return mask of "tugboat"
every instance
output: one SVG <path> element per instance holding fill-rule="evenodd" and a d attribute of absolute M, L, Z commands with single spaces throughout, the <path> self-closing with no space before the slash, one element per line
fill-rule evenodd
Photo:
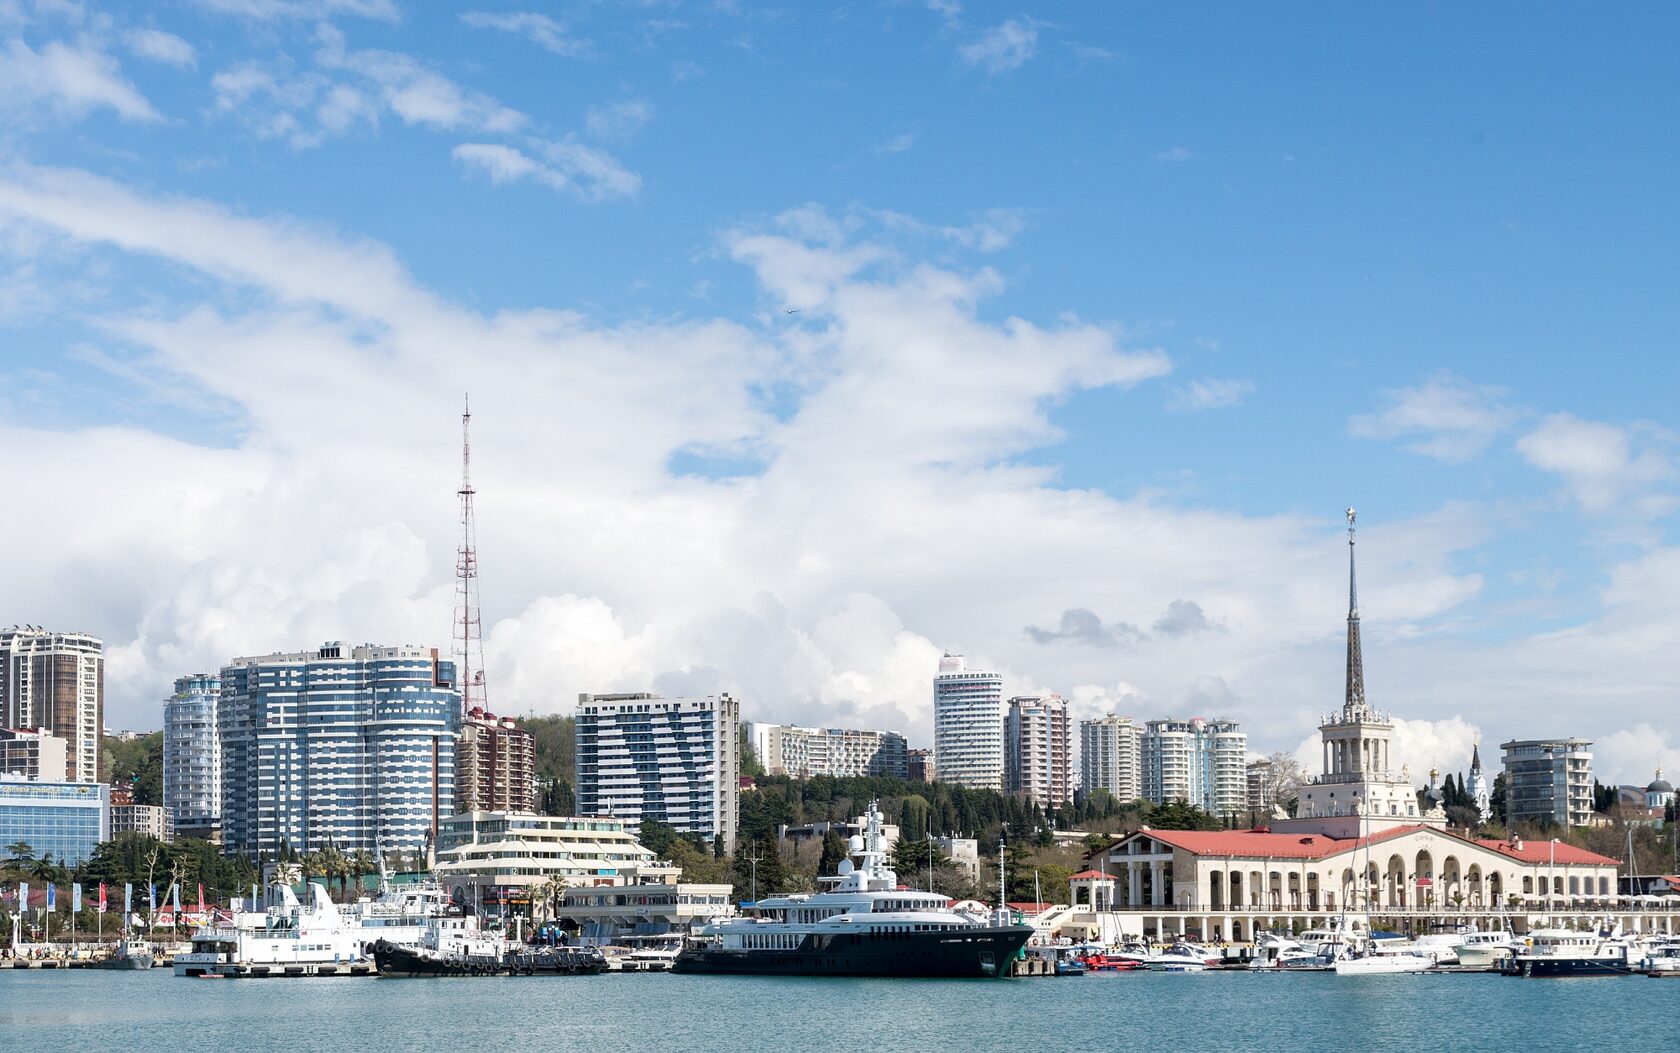
<path fill-rule="evenodd" d="M 840 861 L 838 876 L 822 878 L 835 886 L 824 892 L 764 898 L 752 906 L 747 915 L 726 919 L 701 929 L 673 962 L 674 973 L 978 978 L 1007 976 L 1009 966 L 1033 932 L 1030 926 L 1012 923 L 1004 905 L 989 917 L 953 912 L 946 896 L 903 888 L 888 863 L 882 840 L 883 816 L 872 801 L 865 834 L 848 840 L 849 858 Z"/>
<path fill-rule="evenodd" d="M 500 933 L 479 930 L 476 918 L 465 915 L 451 915 L 432 919 L 418 946 L 402 945 L 386 940 L 376 941 L 372 951 L 381 977 L 407 978 L 504 975 L 517 976 L 552 975 L 591 975 L 607 970 L 606 958 L 595 948 L 557 946 L 524 946 L 508 942 Z"/>

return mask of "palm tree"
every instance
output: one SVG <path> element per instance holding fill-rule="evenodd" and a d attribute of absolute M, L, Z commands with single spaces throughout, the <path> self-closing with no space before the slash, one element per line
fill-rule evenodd
<path fill-rule="evenodd" d="M 380 865 L 371 853 L 364 849 L 357 849 L 348 859 L 348 869 L 355 878 L 358 886 L 358 895 L 361 894 L 364 876 L 377 870 Z"/>

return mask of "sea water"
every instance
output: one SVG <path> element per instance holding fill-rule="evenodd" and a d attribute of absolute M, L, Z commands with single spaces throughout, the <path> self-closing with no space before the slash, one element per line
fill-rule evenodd
<path fill-rule="evenodd" d="M 1487 974 L 1377 976 L 1134 973 L 987 981 L 724 977 L 628 974 L 573 977 L 418 979 L 361 978 L 204 980 L 177 978 L 161 968 L 150 973 L 0 969 L 0 1038 L 16 1053 L 383 1053 L 449 1051 L 752 1053 L 966 1051 L 1271 1051 L 1421 1053 L 1597 1050 L 1680 1051 L 1680 980 L 1629 978 L 1530 980 Z"/>

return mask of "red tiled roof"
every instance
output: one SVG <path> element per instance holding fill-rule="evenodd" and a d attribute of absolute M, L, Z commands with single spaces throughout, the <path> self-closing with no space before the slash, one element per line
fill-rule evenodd
<path fill-rule="evenodd" d="M 1010 908 L 1026 914 L 1037 914 L 1049 910 L 1055 904 L 1047 903 L 1019 902 L 1010 902 L 1005 904 Z"/>
<path fill-rule="evenodd" d="M 1519 845 L 1507 840 L 1478 840 L 1474 842 L 1485 848 L 1527 863 L 1548 863 L 1553 862 L 1571 865 L 1618 865 L 1620 861 L 1559 841 L 1522 841 Z"/>
<path fill-rule="evenodd" d="M 1070 880 L 1108 879 L 1113 880 L 1112 876 L 1099 870 L 1092 869 L 1080 872 L 1071 876 Z"/>
<path fill-rule="evenodd" d="M 1277 858 L 1319 859 L 1369 843 L 1377 843 L 1426 828 L 1420 825 L 1407 825 L 1375 833 L 1364 841 L 1351 838 L 1340 839 L 1319 835 L 1246 831 L 1215 831 L 1149 830 L 1140 832 L 1175 847 L 1201 856 L 1255 856 Z"/>

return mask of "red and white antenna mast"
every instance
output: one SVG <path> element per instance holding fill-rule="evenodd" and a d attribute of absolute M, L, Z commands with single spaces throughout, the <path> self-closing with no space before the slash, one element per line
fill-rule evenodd
<path fill-rule="evenodd" d="M 454 649 L 464 711 L 470 711 L 475 707 L 488 708 L 482 642 L 474 502 L 475 491 L 470 480 L 470 402 L 464 399 L 462 459 L 462 485 L 458 492 L 460 501 L 461 537 L 456 566 L 457 600 L 454 622 Z"/>

